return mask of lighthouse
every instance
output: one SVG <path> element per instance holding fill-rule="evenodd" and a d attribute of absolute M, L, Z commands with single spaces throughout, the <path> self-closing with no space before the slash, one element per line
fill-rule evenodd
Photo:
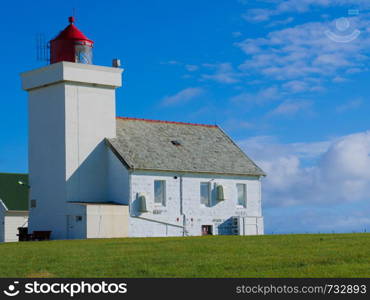
<path fill-rule="evenodd" d="M 28 92 L 29 115 L 29 157 L 30 205 L 29 231 L 52 231 L 52 239 L 79 238 L 86 238 L 83 207 L 74 203 L 109 201 L 107 182 L 107 148 L 105 144 L 105 138 L 115 138 L 116 132 L 115 89 L 121 86 L 121 77 L 122 69 L 118 68 L 92 65 L 92 55 L 94 42 L 86 37 L 74 24 L 74 18 L 70 17 L 68 26 L 50 42 L 50 64 L 21 74 L 23 89 Z"/>
<path fill-rule="evenodd" d="M 44 236 L 51 231 L 51 239 L 70 239 L 163 236 L 178 236 L 219 234 L 258 235 L 264 232 L 261 199 L 261 179 L 265 174 L 232 140 L 222 129 L 215 125 L 120 117 L 116 118 L 115 101 L 115 90 L 122 85 L 122 69 L 118 68 L 118 61 L 111 67 L 92 65 L 93 41 L 87 38 L 74 24 L 74 18 L 69 18 L 69 25 L 50 42 L 51 60 L 49 65 L 21 74 L 23 89 L 28 92 L 29 112 L 29 182 L 30 190 L 29 231 L 33 237 Z"/>
<path fill-rule="evenodd" d="M 92 64 L 92 59 L 93 55 L 92 50 L 94 42 L 86 37 L 74 24 L 75 20 L 74 17 L 69 17 L 70 24 L 62 31 L 60 33 L 57 37 L 50 41 L 50 62 L 51 64 L 63 61 L 75 62 L 77 63 Z"/>

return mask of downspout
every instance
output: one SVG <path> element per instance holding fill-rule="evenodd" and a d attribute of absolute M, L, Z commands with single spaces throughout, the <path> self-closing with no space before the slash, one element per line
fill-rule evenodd
<path fill-rule="evenodd" d="M 128 185 L 129 190 L 128 193 L 128 207 L 129 215 L 132 216 L 131 209 L 132 195 L 131 178 L 132 174 L 130 170 L 128 170 L 128 182 L 129 180 Z"/>
<path fill-rule="evenodd" d="M 262 217 L 263 217 L 262 208 L 262 180 L 263 176 L 260 176 L 259 179 L 259 184 L 260 182 L 259 187 L 259 216 L 261 217 L 256 217 L 256 235 L 259 235 L 259 228 L 258 219 Z"/>
<path fill-rule="evenodd" d="M 184 213 L 183 206 L 183 176 L 181 175 L 179 176 L 180 180 L 180 214 L 183 218 L 183 236 L 186 236 L 186 217 Z"/>
<path fill-rule="evenodd" d="M 245 217 L 241 218 L 243 219 L 243 236 L 245 236 L 246 235 L 245 230 L 246 223 L 245 218 Z"/>

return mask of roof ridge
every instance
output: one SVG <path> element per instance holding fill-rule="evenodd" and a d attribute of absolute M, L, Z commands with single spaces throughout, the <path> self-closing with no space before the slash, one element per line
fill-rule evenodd
<path fill-rule="evenodd" d="M 195 123 L 183 122 L 173 121 L 157 120 L 140 118 L 128 117 L 116 117 L 116 119 L 131 120 L 143 121 L 157 123 L 174 124 L 183 125 L 200 126 L 214 128 L 218 128 L 218 126 L 217 125 L 203 124 Z"/>

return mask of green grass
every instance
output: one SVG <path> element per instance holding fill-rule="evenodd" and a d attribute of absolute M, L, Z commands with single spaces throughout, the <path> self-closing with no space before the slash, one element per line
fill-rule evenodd
<path fill-rule="evenodd" d="M 273 235 L 244 237 L 238 236 L 222 236 L 171 238 L 142 238 L 108 239 L 38 242 L 4 243 L 0 244 L 0 277 L 370 277 L 370 234 L 359 234 Z"/>

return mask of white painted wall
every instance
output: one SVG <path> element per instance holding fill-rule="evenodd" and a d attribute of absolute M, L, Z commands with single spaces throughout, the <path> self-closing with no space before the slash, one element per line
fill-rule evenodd
<path fill-rule="evenodd" d="M 124 205 L 109 205 L 106 204 L 102 205 L 86 205 L 87 223 L 87 238 L 109 238 L 128 237 L 128 206 Z"/>
<path fill-rule="evenodd" d="M 66 172 L 67 188 L 66 192 L 67 201 L 77 201 L 98 202 L 105 201 L 107 198 L 107 148 L 103 139 L 114 137 L 116 133 L 115 106 L 115 90 L 108 88 L 101 88 L 86 86 L 81 86 L 77 84 L 69 84 L 65 86 L 65 130 Z"/>
<path fill-rule="evenodd" d="M 29 184 L 31 187 L 30 194 L 30 198 L 37 200 L 37 208 L 30 208 L 29 232 L 36 230 L 52 230 L 54 236 L 62 236 L 65 229 L 66 191 L 65 166 L 65 128 L 64 124 L 65 116 L 64 93 L 64 84 L 60 83 L 43 88 L 34 90 L 29 94 Z"/>
<path fill-rule="evenodd" d="M 183 235 L 183 230 L 181 227 L 185 224 L 187 235 L 201 235 L 201 225 L 212 225 L 214 234 L 226 234 L 218 230 L 223 227 L 228 233 L 230 218 L 234 216 L 239 216 L 243 218 L 245 229 L 240 232 L 248 235 L 263 234 L 263 220 L 261 208 L 261 182 L 259 178 L 255 177 L 243 177 L 212 175 L 189 174 L 183 175 L 172 173 L 150 172 L 142 172 L 136 171 L 131 176 L 131 210 L 129 224 L 129 236 L 174 236 Z M 224 195 L 226 199 L 221 202 L 214 201 L 214 204 L 210 207 L 206 207 L 200 203 L 200 183 L 209 181 L 212 183 L 212 187 L 220 183 L 224 188 Z M 166 207 L 154 204 L 154 180 L 166 180 Z M 247 207 L 241 207 L 237 205 L 237 194 L 236 183 L 245 183 L 247 186 Z M 136 200 L 139 194 L 146 195 L 148 212 L 140 214 L 138 211 L 138 201 Z M 181 215 L 180 202 L 180 188 L 182 180 L 183 215 Z M 177 179 L 173 178 L 177 175 Z"/>
<path fill-rule="evenodd" d="M 18 227 L 27 227 L 28 225 L 28 212 L 26 211 L 7 211 L 5 215 L 4 222 L 5 228 L 4 241 L 7 242 L 17 242 L 18 240 Z"/>
<path fill-rule="evenodd" d="M 130 195 L 129 188 L 129 172 L 119 160 L 111 150 L 107 151 L 108 159 L 108 197 L 109 201 L 127 205 L 129 204 L 129 199 Z"/>
<path fill-rule="evenodd" d="M 23 88 L 29 92 L 29 177 L 31 189 L 30 198 L 37 200 L 37 207 L 30 210 L 29 230 L 52 230 L 52 239 L 59 239 L 67 238 L 68 216 L 85 214 L 82 206 L 67 203 L 71 201 L 81 201 L 98 202 L 107 201 L 108 196 L 107 165 L 107 148 L 104 143 L 104 139 L 115 137 L 116 132 L 115 107 L 115 88 L 121 85 L 121 69 L 65 62 L 61 62 L 22 74 L 22 80 Z M 80 233 L 82 238 L 87 234 L 81 228 Z"/>
<path fill-rule="evenodd" d="M 131 200 L 129 226 L 129 236 L 135 237 L 158 236 L 179 236 L 183 235 L 183 222 L 182 217 L 180 214 L 180 179 L 175 180 L 171 174 L 161 174 L 141 172 L 135 173 L 130 175 L 131 189 Z M 159 180 L 166 180 L 166 207 L 154 203 L 154 179 Z M 147 208 L 149 212 L 141 214 L 138 210 L 139 206 L 138 197 L 141 194 L 145 195 L 147 202 Z"/>

